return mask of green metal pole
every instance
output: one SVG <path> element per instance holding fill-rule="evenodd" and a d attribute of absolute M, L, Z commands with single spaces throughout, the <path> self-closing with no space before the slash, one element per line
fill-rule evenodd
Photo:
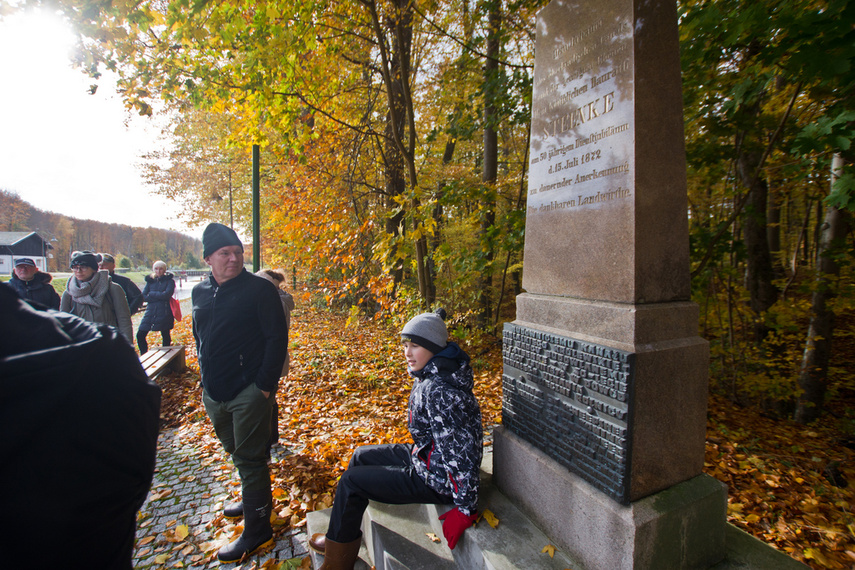
<path fill-rule="evenodd" d="M 255 144 L 252 147 L 252 184 L 253 218 L 252 222 L 253 246 L 253 272 L 259 271 L 260 267 L 260 179 L 260 152 L 259 145 Z"/>

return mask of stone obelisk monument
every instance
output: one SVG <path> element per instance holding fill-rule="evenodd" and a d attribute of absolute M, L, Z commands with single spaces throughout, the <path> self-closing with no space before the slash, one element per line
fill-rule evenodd
<path fill-rule="evenodd" d="M 503 425 L 495 436 L 494 477 L 498 487 L 524 509 L 557 545 L 588 568 L 706 568 L 724 557 L 726 488 L 712 478 L 702 475 L 708 386 L 708 344 L 698 336 L 698 309 L 690 300 L 689 249 L 681 82 L 676 8 L 673 0 L 554 0 L 538 14 L 523 286 L 526 292 L 517 298 L 517 319 L 504 327 Z"/>

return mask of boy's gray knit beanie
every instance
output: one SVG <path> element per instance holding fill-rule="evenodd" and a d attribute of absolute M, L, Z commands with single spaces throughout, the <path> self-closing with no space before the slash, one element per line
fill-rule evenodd
<path fill-rule="evenodd" d="M 445 310 L 441 308 L 436 311 L 437 312 L 420 314 L 409 321 L 403 328 L 401 332 L 402 341 L 408 341 L 413 342 L 435 354 L 443 350 L 447 345 L 448 333 L 444 320 L 446 316 Z"/>

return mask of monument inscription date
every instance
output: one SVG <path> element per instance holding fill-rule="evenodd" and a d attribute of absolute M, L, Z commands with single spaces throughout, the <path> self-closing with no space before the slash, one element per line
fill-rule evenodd
<path fill-rule="evenodd" d="M 506 322 L 503 332 L 503 425 L 616 501 L 627 504 L 629 494 L 630 440 L 634 354 Z"/>

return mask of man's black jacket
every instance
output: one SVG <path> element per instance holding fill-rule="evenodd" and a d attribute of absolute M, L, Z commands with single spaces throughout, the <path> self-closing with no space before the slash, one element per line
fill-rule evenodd
<path fill-rule="evenodd" d="M 137 285 L 130 278 L 114 273 L 110 274 L 113 282 L 119 285 L 125 293 L 128 303 L 131 315 L 137 313 L 140 309 L 144 301 L 142 293 Z"/>
<path fill-rule="evenodd" d="M 275 287 L 272 283 L 243 269 L 239 275 L 220 286 L 210 274 L 207 280 L 195 286 L 192 292 L 193 333 L 195 338 L 203 385 L 209 396 L 216 401 L 224 402 L 232 399 L 252 382 L 263 391 L 276 392 L 286 354 L 287 334 L 284 312 Z"/>

